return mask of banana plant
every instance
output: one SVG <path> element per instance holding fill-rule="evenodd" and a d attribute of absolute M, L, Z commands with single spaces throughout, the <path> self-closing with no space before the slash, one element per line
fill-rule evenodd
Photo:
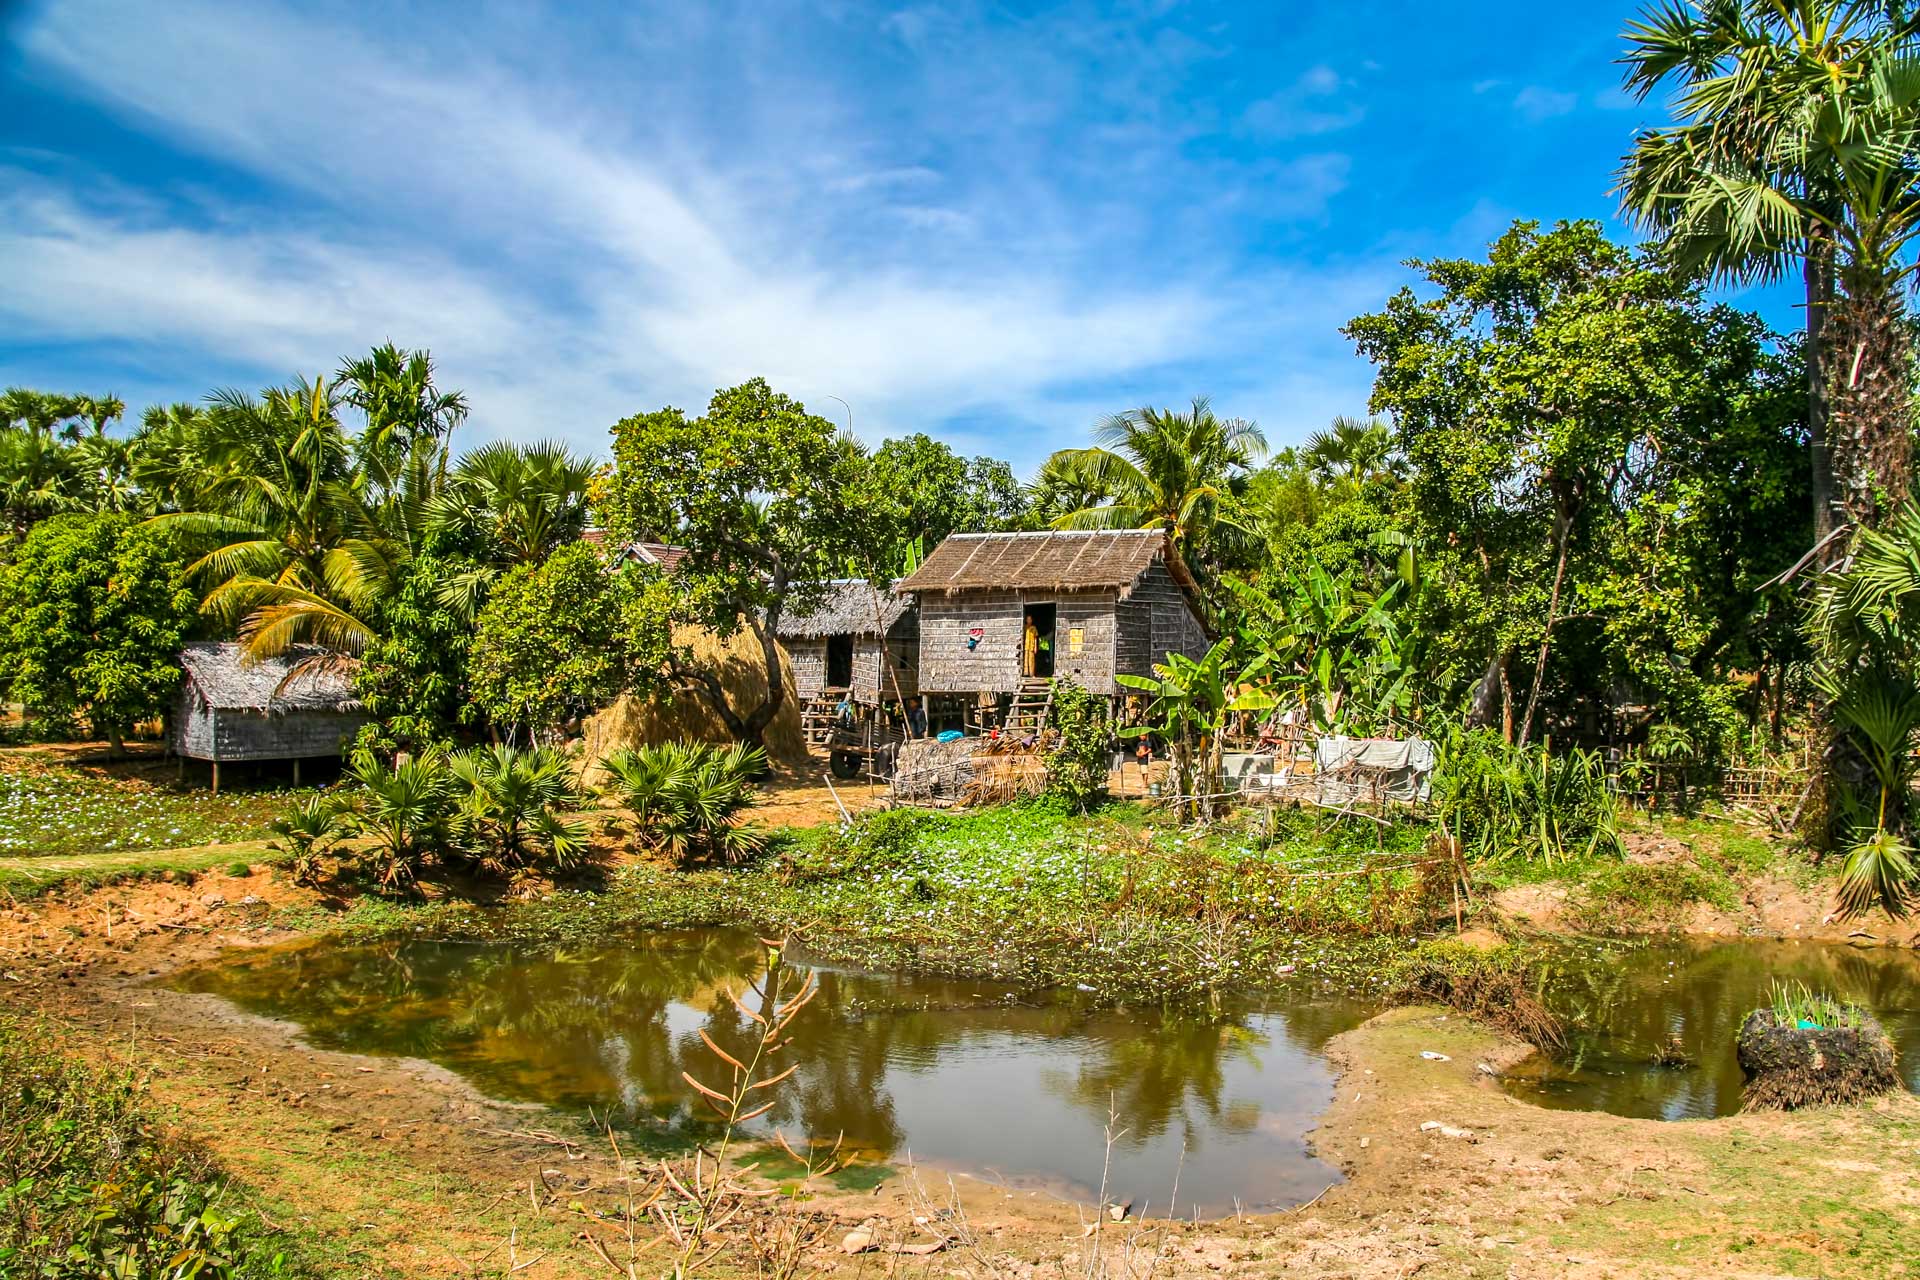
<path fill-rule="evenodd" d="M 1217 810 L 1223 749 L 1222 731 L 1231 713 L 1272 710 L 1280 698 L 1266 682 L 1272 662 L 1264 653 L 1230 675 L 1228 669 L 1233 640 L 1221 639 L 1200 660 L 1169 652 L 1166 662 L 1155 665 L 1152 678 L 1123 673 L 1115 677 L 1120 684 L 1150 696 L 1143 723 L 1120 728 L 1120 737 L 1137 738 L 1152 734 L 1165 740 L 1171 757 L 1174 808 L 1184 816 L 1204 822 Z"/>

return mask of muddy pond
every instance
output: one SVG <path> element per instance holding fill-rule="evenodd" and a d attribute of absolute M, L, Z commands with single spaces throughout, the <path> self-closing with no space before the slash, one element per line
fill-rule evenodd
<path fill-rule="evenodd" d="M 1100 1190 L 1143 1211 L 1212 1214 L 1298 1205 L 1340 1177 L 1311 1153 L 1308 1134 L 1331 1099 L 1335 1076 L 1322 1051 L 1327 1040 L 1378 1011 L 1376 1002 L 1307 984 L 1228 1004 L 1215 1018 L 1103 1007 L 1086 992 L 1024 990 L 1004 984 L 816 967 L 822 990 L 794 1024 L 795 1076 L 775 1090 L 776 1107 L 753 1126 L 763 1136 L 843 1141 L 868 1166 L 904 1162 L 1093 1200 Z M 498 1098 L 595 1111 L 667 1147 L 687 1141 L 705 1121 L 681 1072 L 725 1083 L 725 1071 L 699 1038 L 702 1030 L 733 1052 L 748 1042 L 750 1027 L 727 996 L 761 974 L 765 949 L 745 930 L 661 932 L 568 949 L 414 941 L 345 946 L 320 943 L 242 954 L 174 978 L 175 989 L 218 995 L 249 1011 L 298 1023 L 316 1047 L 433 1060 Z M 1576 1023 L 1571 1052 L 1560 1061 L 1531 1060 L 1505 1082 L 1510 1092 L 1543 1105 L 1676 1119 L 1737 1111 L 1741 1077 L 1731 1049 L 1734 1030 L 1776 977 L 1801 979 L 1870 1005 L 1895 1036 L 1909 1081 L 1920 1087 L 1920 955 L 1884 950 L 1743 942 L 1698 946 L 1679 943 L 1564 953 L 1551 1004 Z M 1653 1066 L 1656 1051 L 1677 1039 L 1691 1065 Z"/>

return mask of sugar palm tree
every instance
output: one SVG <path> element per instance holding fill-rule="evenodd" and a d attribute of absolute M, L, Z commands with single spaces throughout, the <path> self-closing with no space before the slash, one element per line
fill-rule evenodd
<path fill-rule="evenodd" d="M 1233 525 L 1232 500 L 1243 488 L 1248 470 L 1265 454 L 1266 440 L 1257 426 L 1245 420 L 1217 418 L 1205 397 L 1195 398 L 1188 412 L 1144 407 L 1111 416 L 1096 428 L 1093 447 L 1055 452 L 1047 463 L 1061 479 L 1100 499 L 1054 518 L 1056 528 L 1162 528 L 1190 560 L 1204 551 L 1216 526 Z"/>
<path fill-rule="evenodd" d="M 1669 257 L 1724 282 L 1775 281 L 1800 264 L 1808 303 L 1807 349 L 1812 410 L 1816 538 L 1827 538 L 1837 511 L 1851 521 L 1870 521 L 1888 496 L 1896 503 L 1908 487 L 1907 354 L 1899 285 L 1914 270 L 1908 254 L 1920 227 L 1920 119 L 1920 16 L 1907 5 L 1859 0 L 1710 0 L 1697 6 L 1663 5 L 1627 28 L 1627 90 L 1642 98 L 1665 85 L 1675 86 L 1676 125 L 1643 132 L 1622 165 L 1617 188 L 1628 213 L 1657 236 Z"/>
<path fill-rule="evenodd" d="M 578 537 L 587 522 L 587 488 L 594 475 L 594 464 L 552 441 L 523 445 L 503 441 L 489 444 L 463 457 L 433 506 L 433 519 L 442 526 L 480 534 L 497 546 L 505 563 L 520 563 L 544 559 L 555 548 Z"/>
<path fill-rule="evenodd" d="M 1391 429 L 1386 423 L 1376 419 L 1366 420 L 1341 415 L 1335 417 L 1328 430 L 1312 433 L 1306 443 L 1302 458 L 1316 477 L 1343 490 L 1353 490 L 1371 480 L 1392 476 L 1394 445 Z"/>

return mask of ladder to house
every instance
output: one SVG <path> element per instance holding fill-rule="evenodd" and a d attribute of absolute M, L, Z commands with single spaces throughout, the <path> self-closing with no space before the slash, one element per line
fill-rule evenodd
<path fill-rule="evenodd" d="M 1050 715 L 1054 684 L 1050 679 L 1028 678 L 1023 680 L 1014 696 L 1005 720 L 1005 731 L 1015 735 L 1037 734 L 1047 726 Z"/>
<path fill-rule="evenodd" d="M 838 690 L 823 690 L 803 706 L 801 713 L 801 722 L 804 742 L 810 747 L 825 746 L 831 743 L 837 723 L 837 709 L 845 691 Z"/>

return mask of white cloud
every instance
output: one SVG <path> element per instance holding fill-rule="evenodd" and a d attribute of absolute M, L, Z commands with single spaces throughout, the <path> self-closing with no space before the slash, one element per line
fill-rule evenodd
<path fill-rule="evenodd" d="M 1319 218 L 1350 179 L 1349 157 L 1330 152 L 1272 160 L 1174 235 L 1159 234 L 1125 198 L 1093 206 L 1064 197 L 1042 155 L 997 150 L 994 170 L 969 178 L 821 125 L 835 116 L 824 89 L 807 124 L 756 150 L 720 127 L 701 133 L 670 117 L 676 94 L 644 76 L 610 95 L 596 78 L 534 78 L 457 39 L 428 57 L 283 10 L 174 0 L 162 10 L 124 0 L 50 6 L 20 32 L 29 67 L 157 135 L 257 178 L 272 196 L 209 206 L 203 188 L 102 194 L 97 174 L 0 176 L 0 254 L 11 266 L 0 314 L 51 342 L 169 350 L 177 363 L 252 364 L 265 382 L 332 367 L 341 356 L 385 339 L 433 349 L 447 382 L 471 394 L 477 434 L 562 437 L 597 451 L 615 417 L 668 402 L 697 410 L 713 388 L 759 373 L 818 408 L 829 394 L 852 401 L 863 436 L 933 428 L 947 418 L 1045 423 L 1001 441 L 998 450 L 1024 468 L 1053 446 L 1080 440 L 1094 416 L 1135 398 L 1174 402 L 1206 389 L 1289 420 L 1288 388 L 1316 381 L 1291 369 L 1344 356 L 1336 326 L 1381 296 L 1381 275 L 1241 269 L 1208 236 L 1222 213 L 1269 220 Z M 1314 108 L 1289 127 L 1327 133 L 1360 110 L 1332 68 L 1311 67 L 1289 91 Z M 1183 126 L 1142 117 L 1121 122 L 1138 133 L 1142 179 L 1166 187 L 1162 148 Z M 903 40 L 943 42 L 947 19 L 934 9 L 893 24 Z M 1043 118 L 1054 104 L 1007 102 L 1008 118 Z M 1262 370 L 1259 387 L 1220 372 L 1237 364 Z M 194 75 L 155 75 L 154 66 L 193 66 Z M 1205 50 L 1175 49 L 1165 59 L 1203 59 Z"/>
<path fill-rule="evenodd" d="M 1514 98 L 1513 107 L 1523 118 L 1535 123 L 1571 113 L 1578 106 L 1579 94 L 1554 90 L 1531 84 L 1523 89 Z"/>

